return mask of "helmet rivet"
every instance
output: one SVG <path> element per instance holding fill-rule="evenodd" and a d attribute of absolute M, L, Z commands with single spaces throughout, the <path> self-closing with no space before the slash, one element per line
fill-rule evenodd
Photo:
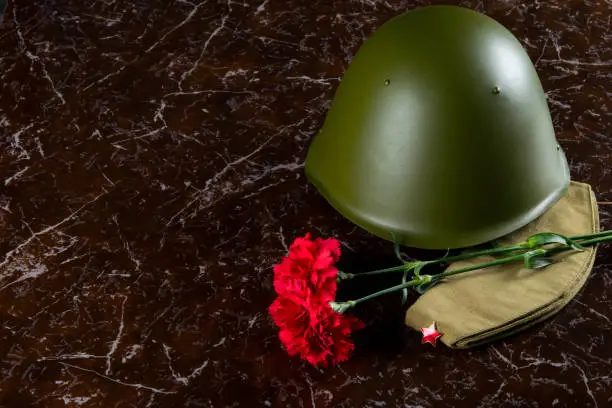
<path fill-rule="evenodd" d="M 501 92 L 501 91 L 500 87 L 496 86 L 492 89 L 493 94 L 500 94 Z"/>
<path fill-rule="evenodd" d="M 391 80 L 387 79 L 384 81 L 384 85 L 386 86 L 389 86 L 390 85 L 390 81 Z"/>

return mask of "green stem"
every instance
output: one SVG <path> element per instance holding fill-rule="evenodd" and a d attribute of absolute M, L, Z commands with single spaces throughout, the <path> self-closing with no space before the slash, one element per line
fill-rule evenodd
<path fill-rule="evenodd" d="M 496 265 L 504 264 L 523 259 L 523 255 L 521 254 L 473 266 L 455 270 L 431 276 L 432 281 L 440 280 L 445 277 L 458 274 L 483 268 Z M 417 286 L 423 283 L 420 279 L 414 280 L 382 290 L 350 302 L 354 305 L 389 293 L 411 287 Z"/>
<path fill-rule="evenodd" d="M 468 259 L 479 256 L 489 255 L 510 252 L 523 249 L 525 248 L 520 244 L 511 246 L 496 248 L 485 250 L 465 253 L 458 255 L 450 257 L 446 257 L 431 261 L 426 262 L 439 263 L 445 263 L 458 261 Z"/>
<path fill-rule="evenodd" d="M 522 244 L 517 244 L 515 245 L 465 253 L 450 257 L 446 257 L 424 262 L 431 264 L 446 263 L 459 261 L 473 258 L 479 256 L 492 255 L 526 249 Z M 412 268 L 416 262 L 398 266 L 382 269 L 354 274 L 350 274 L 350 278 L 362 276 L 369 276 L 393 272 L 405 271 L 411 264 Z M 570 239 L 575 241 L 587 238 L 604 237 L 612 236 L 612 231 L 603 231 L 603 232 L 569 237 Z M 561 248 L 567 249 L 569 246 L 562 246 Z"/>
<path fill-rule="evenodd" d="M 432 276 L 433 279 L 437 281 L 449 276 L 455 275 L 466 272 L 484 268 L 513 262 L 515 261 L 524 259 L 524 254 L 520 254 L 509 257 L 468 267 L 458 269 L 437 274 Z"/>
<path fill-rule="evenodd" d="M 520 245 L 507 246 L 509 247 L 496 248 L 457 255 L 456 256 L 440 258 L 435 260 L 427 261 L 423 261 L 430 264 L 451 262 L 468 259 L 478 256 L 496 254 L 524 249 L 525 248 Z M 354 274 L 353 277 L 362 276 L 367 276 L 380 274 L 389 272 L 402 271 L 406 270 L 407 266 L 405 265 L 402 265 L 394 267 Z M 410 264 L 414 264 L 419 262 L 409 263 Z"/>
<path fill-rule="evenodd" d="M 363 297 L 351 302 L 354 304 L 360 303 L 385 294 L 404 289 L 410 287 L 417 286 L 422 282 L 413 280 L 403 284 L 397 285 Z"/>
<path fill-rule="evenodd" d="M 365 276 L 381 274 L 389 272 L 403 271 L 406 270 L 407 266 L 406 264 L 402 265 L 388 268 L 370 271 L 356 274 L 352 274 L 352 277 Z"/>
<path fill-rule="evenodd" d="M 588 246 L 600 243 L 608 242 L 612 242 L 612 234 L 605 235 L 600 233 L 598 234 L 593 234 L 593 236 L 597 236 L 597 238 L 590 239 L 586 240 L 580 242 L 580 245 L 584 246 Z M 550 255 L 572 248 L 566 244 L 561 246 L 552 248 L 546 250 L 546 255 Z"/>
<path fill-rule="evenodd" d="M 432 275 L 432 280 L 437 281 L 449 276 L 497 265 L 504 264 L 524 259 L 522 254 L 517 255 L 501 259 L 464 268 L 454 270 L 434 275 Z M 612 234 L 609 235 L 579 242 L 583 246 L 588 246 L 599 243 L 612 241 Z M 567 245 L 563 245 L 556 247 L 541 251 L 543 251 L 542 256 L 546 256 L 571 249 L 571 246 Z"/>
<path fill-rule="evenodd" d="M 374 298 L 383 295 L 410 287 L 417 286 L 427 282 L 422 279 L 426 276 L 430 278 L 430 282 L 436 282 L 446 277 L 498 265 L 510 263 L 524 259 L 524 254 L 517 254 L 509 257 L 455 270 L 449 271 L 434 275 L 424 275 L 403 284 L 397 285 L 371 294 L 353 301 L 343 302 L 339 303 L 345 306 L 345 309 L 352 307 L 357 304 Z M 603 235 L 605 234 L 598 233 L 597 235 L 593 234 L 594 238 L 580 242 L 581 246 L 587 246 L 605 242 L 612 242 L 612 234 Z M 570 249 L 570 245 L 563 245 L 561 246 L 545 250 L 542 250 L 542 256 L 550 255 Z"/>
<path fill-rule="evenodd" d="M 603 231 L 601 232 L 583 235 L 574 236 L 570 237 L 569 238 L 573 240 L 579 240 L 584 239 L 593 238 L 612 235 L 612 230 L 606 230 L 608 231 Z"/>

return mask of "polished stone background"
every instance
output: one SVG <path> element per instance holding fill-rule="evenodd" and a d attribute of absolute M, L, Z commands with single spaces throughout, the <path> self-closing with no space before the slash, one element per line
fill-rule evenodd
<path fill-rule="evenodd" d="M 609 247 L 600 248 L 593 273 L 582 292 L 557 317 L 529 331 L 486 347 L 465 351 L 420 344 L 421 334 L 404 326 L 398 298 L 391 296 L 358 311 L 368 327 L 356 334 L 357 350 L 349 362 L 322 371 L 284 353 L 266 310 L 274 297 L 270 271 L 294 238 L 308 232 L 342 239 L 344 266 L 358 270 L 393 263 L 392 248 L 349 224 L 331 209 L 303 177 L 305 150 L 320 126 L 338 82 L 360 43 L 387 19 L 422 4 L 460 4 L 487 13 L 508 27 L 523 43 L 535 63 L 548 95 L 557 135 L 570 161 L 573 180 L 591 183 L 599 201 L 612 202 L 612 25 L 612 4 L 606 0 L 499 1 L 263 0 L 220 1 L 114 0 L 14 0 L 6 11 L 0 33 L 0 407 L 517 407 L 604 407 L 612 405 L 612 258 Z M 602 228 L 612 228 L 611 206 L 601 204 Z"/>

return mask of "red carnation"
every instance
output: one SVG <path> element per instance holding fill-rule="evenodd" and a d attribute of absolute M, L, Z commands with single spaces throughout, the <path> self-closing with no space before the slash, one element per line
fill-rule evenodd
<path fill-rule="evenodd" d="M 303 359 L 309 361 L 312 365 L 326 367 L 329 363 L 335 365 L 348 359 L 354 348 L 350 338 L 351 332 L 364 326 L 360 320 L 350 316 L 334 312 L 328 303 L 305 304 L 301 305 L 288 298 L 279 296 L 268 309 L 275 323 L 280 327 L 279 337 L 290 356 L 299 355 Z"/>
<path fill-rule="evenodd" d="M 356 318 L 335 312 L 328 303 L 335 300 L 337 286 L 336 282 L 338 271 L 334 265 L 340 257 L 340 245 L 336 239 L 310 239 L 310 233 L 305 236 L 297 238 L 291 246 L 288 255 L 274 269 L 274 287 L 279 296 L 269 308 L 269 312 L 275 323 L 280 328 L 279 337 L 289 355 L 298 355 L 312 364 L 326 366 L 329 362 L 336 364 L 347 359 L 354 348 L 350 338 L 351 331 L 363 327 L 363 323 Z"/>
<path fill-rule="evenodd" d="M 334 265 L 340 257 L 340 243 L 335 239 L 325 239 L 317 238 L 313 241 L 308 233 L 303 237 L 297 238 L 289 248 L 289 254 L 283 258 L 282 262 L 274 267 L 274 286 L 277 294 L 287 296 L 305 296 L 307 292 L 311 293 L 316 292 L 319 299 L 329 302 L 334 300 L 337 287 L 337 278 L 338 270 Z"/>

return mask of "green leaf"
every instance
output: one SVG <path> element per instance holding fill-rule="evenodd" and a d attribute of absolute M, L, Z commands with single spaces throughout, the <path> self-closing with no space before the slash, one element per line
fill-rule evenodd
<path fill-rule="evenodd" d="M 403 306 L 407 302 L 408 292 L 408 288 L 404 288 L 402 291 L 402 298 L 401 305 Z M 405 284 L 406 283 L 407 277 L 410 270 L 408 269 L 404 271 L 401 284 Z"/>
<path fill-rule="evenodd" d="M 547 250 L 539 249 L 537 250 L 527 252 L 523 255 L 525 267 L 531 269 L 540 269 L 545 267 L 553 263 L 551 259 L 544 256 Z"/>
<path fill-rule="evenodd" d="M 404 262 L 403 258 L 401 256 L 399 244 L 396 242 L 394 242 L 394 251 L 397 258 L 402 262 Z"/>
<path fill-rule="evenodd" d="M 432 262 L 428 261 L 414 261 L 416 262 L 406 263 L 408 268 L 405 272 L 402 282 L 402 284 L 406 282 L 407 274 L 409 271 L 413 270 L 413 279 L 422 283 L 417 286 L 413 288 L 420 294 L 424 293 L 425 287 L 432 281 L 432 277 L 429 275 L 420 275 L 421 269 Z M 407 299 L 407 287 L 403 291 L 403 299 Z M 405 300 L 402 301 L 405 302 Z"/>
<path fill-rule="evenodd" d="M 448 248 L 444 256 L 440 257 L 439 259 L 443 261 L 445 259 L 449 256 L 450 252 L 450 248 L 449 250 Z"/>
<path fill-rule="evenodd" d="M 414 276 L 418 278 L 419 276 L 420 278 L 420 273 L 421 269 L 427 265 L 432 263 L 433 262 L 425 261 L 414 262 Z"/>
<path fill-rule="evenodd" d="M 439 281 L 437 281 L 430 283 L 417 286 L 415 289 L 419 294 L 423 294 L 439 283 Z"/>
<path fill-rule="evenodd" d="M 333 302 L 333 301 L 329 303 L 329 304 L 333 311 L 334 311 L 341 314 L 345 313 L 347 310 L 355 306 L 357 304 L 353 301 L 339 302 Z"/>
<path fill-rule="evenodd" d="M 394 252 L 396 256 L 401 262 L 405 262 L 401 255 L 400 250 L 400 246 L 395 233 L 391 233 L 393 240 L 394 248 Z"/>
<path fill-rule="evenodd" d="M 439 283 L 439 280 L 435 279 L 430 275 L 423 275 L 419 278 L 421 278 L 422 283 L 419 285 L 415 287 L 416 292 L 420 294 L 424 293 L 432 287 Z"/>
<path fill-rule="evenodd" d="M 544 245 L 557 243 L 567 245 L 571 247 L 572 249 L 580 251 L 584 251 L 584 248 L 569 238 L 563 235 L 549 232 L 545 232 L 536 234 L 527 239 L 526 243 L 528 248 L 533 249 Z"/>
<path fill-rule="evenodd" d="M 552 264 L 553 262 L 550 258 L 540 257 L 535 257 L 530 259 L 530 265 L 531 269 L 540 269 L 548 266 Z"/>
<path fill-rule="evenodd" d="M 338 271 L 337 275 L 337 279 L 338 281 L 347 280 L 354 278 L 354 274 L 350 273 L 347 273 L 342 271 Z"/>

